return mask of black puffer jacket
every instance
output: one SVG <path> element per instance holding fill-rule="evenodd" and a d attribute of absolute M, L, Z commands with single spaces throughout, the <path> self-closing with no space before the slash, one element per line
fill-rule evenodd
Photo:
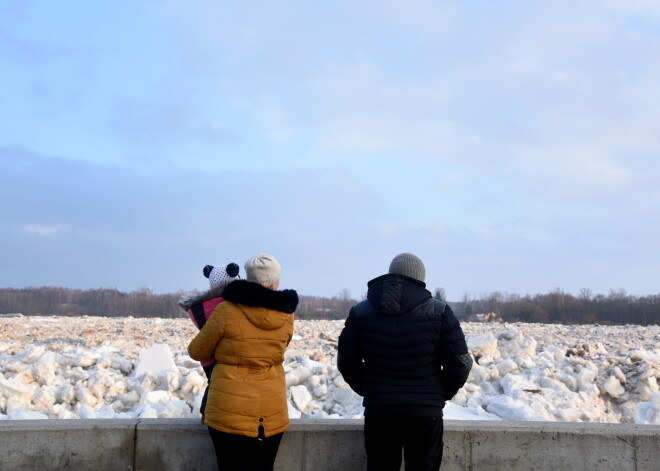
<path fill-rule="evenodd" d="M 433 298 L 423 282 L 402 275 L 388 274 L 369 281 L 367 299 L 352 308 L 339 338 L 338 353 L 338 368 L 346 381 L 357 394 L 364 396 L 365 415 L 392 415 L 441 416 L 445 401 L 451 399 L 464 384 L 467 379 L 472 363 L 461 327 L 449 306 Z"/>

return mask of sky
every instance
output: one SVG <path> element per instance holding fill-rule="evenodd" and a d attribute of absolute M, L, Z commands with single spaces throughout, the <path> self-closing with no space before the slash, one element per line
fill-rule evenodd
<path fill-rule="evenodd" d="M 281 287 L 306 295 L 335 296 L 347 288 L 358 300 L 366 293 L 368 281 L 387 272 L 390 260 L 400 252 L 413 252 L 425 262 L 428 289 L 444 288 L 449 301 L 496 292 L 534 295 L 558 289 L 575 294 L 584 288 L 603 295 L 620 288 L 633 295 L 657 294 L 660 259 L 660 3 L 654 0 L 460 1 L 417 0 L 395 1 L 166 1 L 0 0 L 0 287 L 57 286 L 83 289 L 113 287 L 126 292 L 148 287 L 158 294 L 207 289 L 202 267 L 243 262 L 262 251 L 274 255 L 282 265 Z"/>

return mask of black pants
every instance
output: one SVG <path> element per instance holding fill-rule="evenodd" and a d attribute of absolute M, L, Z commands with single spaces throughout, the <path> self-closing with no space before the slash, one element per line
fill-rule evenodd
<path fill-rule="evenodd" d="M 217 363 L 212 364 L 207 366 L 203 366 L 203 369 L 207 378 L 207 386 L 203 395 L 203 396 L 200 408 L 200 413 L 204 416 L 206 404 L 208 399 L 208 397 L 210 384 L 213 370 L 216 364 Z"/>
<path fill-rule="evenodd" d="M 443 422 L 442 417 L 424 417 L 366 416 L 364 426 L 365 446 L 369 471 L 399 471 L 402 457 L 402 448 L 404 453 L 406 471 L 438 471 L 441 465 L 443 448 Z"/>
<path fill-rule="evenodd" d="M 263 427 L 259 428 L 259 437 L 250 437 L 222 432 L 208 426 L 215 450 L 219 471 L 272 471 L 277 453 L 283 433 L 267 437 L 263 437 Z"/>

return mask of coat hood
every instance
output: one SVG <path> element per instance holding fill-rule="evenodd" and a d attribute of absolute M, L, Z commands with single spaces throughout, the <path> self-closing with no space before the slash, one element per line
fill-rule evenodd
<path fill-rule="evenodd" d="M 243 280 L 238 280 L 229 284 L 221 294 L 224 299 L 239 305 L 250 322 L 257 327 L 266 330 L 272 330 L 280 327 L 287 321 L 287 317 L 295 312 L 299 301 L 296 291 L 290 290 L 275 291 L 256 283 Z"/>
<path fill-rule="evenodd" d="M 220 286 L 220 287 L 206 291 L 202 293 L 196 293 L 190 294 L 184 297 L 178 301 L 179 306 L 186 311 L 196 304 L 216 298 L 221 297 L 223 290 L 225 286 Z"/>
<path fill-rule="evenodd" d="M 410 277 L 398 274 L 386 274 L 372 280 L 368 284 L 367 300 L 380 312 L 386 314 L 401 314 L 409 311 L 422 302 L 432 297 L 431 293 L 425 289 L 425 283 Z"/>

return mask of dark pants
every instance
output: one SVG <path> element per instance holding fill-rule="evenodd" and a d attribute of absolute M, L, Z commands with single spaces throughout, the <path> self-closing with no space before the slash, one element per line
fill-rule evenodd
<path fill-rule="evenodd" d="M 208 426 L 215 450 L 219 471 L 272 471 L 277 453 L 283 433 L 267 437 L 263 437 L 263 427 L 259 428 L 259 437 L 250 437 L 222 432 Z"/>
<path fill-rule="evenodd" d="M 443 422 L 442 417 L 408 417 L 386 416 L 366 416 L 365 420 L 364 431 L 368 471 L 400 471 L 403 450 L 406 471 L 438 471 L 441 465 L 443 448 Z"/>
<path fill-rule="evenodd" d="M 203 366 L 203 369 L 207 378 L 207 386 L 203 395 L 201 404 L 200 409 L 201 414 L 204 415 L 205 411 L 206 403 L 207 403 L 210 384 L 213 370 L 216 364 L 217 363 L 212 364 L 207 366 Z"/>

